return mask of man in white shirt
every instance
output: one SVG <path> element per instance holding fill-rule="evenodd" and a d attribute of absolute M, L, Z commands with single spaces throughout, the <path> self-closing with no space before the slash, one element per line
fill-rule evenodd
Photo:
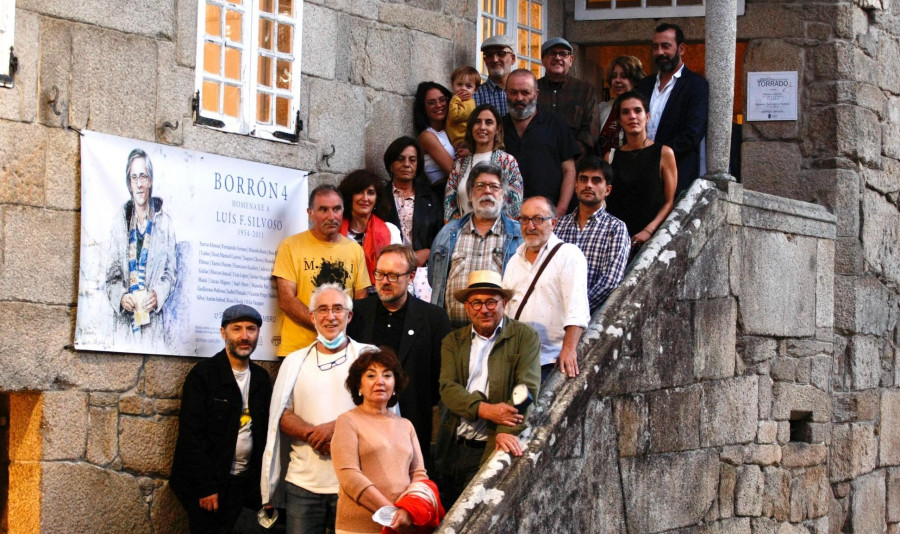
<path fill-rule="evenodd" d="M 344 387 L 349 369 L 362 350 L 376 347 L 355 342 L 346 336 L 346 328 L 352 316 L 352 301 L 339 284 L 329 283 L 320 286 L 311 294 L 309 315 L 318 335 L 313 343 L 288 355 L 283 362 L 273 389 L 266 445 L 262 466 L 261 489 L 263 503 L 286 508 L 288 534 L 334 531 L 338 486 L 330 455 L 330 446 L 336 417 L 355 407 L 351 395 Z"/>
<path fill-rule="evenodd" d="M 503 287 L 514 292 L 507 309 L 509 315 L 533 327 L 539 334 L 541 343 L 540 356 L 542 383 L 555 366 L 571 379 L 579 373 L 576 350 L 580 338 L 590 319 L 587 286 L 587 261 L 581 250 L 575 245 L 562 242 L 552 231 L 557 221 L 555 207 L 545 197 L 531 197 L 523 203 L 519 219 L 524 241 L 508 264 L 502 280 Z"/>
<path fill-rule="evenodd" d="M 706 80 L 686 67 L 682 58 L 686 50 L 684 34 L 681 28 L 675 24 L 663 23 L 656 28 L 651 47 L 651 53 L 658 70 L 658 74 L 645 77 L 635 88 L 650 100 L 647 130 L 649 139 L 670 147 L 675 153 L 678 170 L 678 180 L 677 193 L 689 187 L 690 183 L 699 176 L 701 145 L 705 137 L 707 124 L 709 86 Z"/>

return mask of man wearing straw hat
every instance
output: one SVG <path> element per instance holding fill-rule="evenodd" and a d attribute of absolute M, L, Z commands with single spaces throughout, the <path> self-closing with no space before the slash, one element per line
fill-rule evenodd
<path fill-rule="evenodd" d="M 501 287 L 501 275 L 495 271 L 481 270 L 470 272 L 467 287 L 455 291 L 454 298 L 463 304 L 472 324 L 451 332 L 443 339 L 440 381 L 441 399 L 446 408 L 442 414 L 436 449 L 436 468 L 441 481 L 442 501 L 449 508 L 484 463 L 497 448 L 514 456 L 522 456 L 522 448 L 517 436 L 525 429 L 524 420 L 528 413 L 527 406 L 521 411 L 511 404 L 513 389 L 522 383 L 533 398 L 537 397 L 540 380 L 540 341 L 537 333 L 528 325 L 504 316 L 505 305 L 513 292 Z"/>

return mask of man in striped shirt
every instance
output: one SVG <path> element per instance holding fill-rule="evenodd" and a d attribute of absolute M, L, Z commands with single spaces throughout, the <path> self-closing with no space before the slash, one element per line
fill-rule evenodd
<path fill-rule="evenodd" d="M 579 202 L 578 209 L 560 219 L 554 232 L 562 241 L 575 244 L 583 251 L 588 263 L 588 295 L 590 310 L 592 315 L 622 281 L 630 252 L 630 241 L 626 226 L 623 222 L 607 212 L 605 200 L 612 190 L 614 178 L 613 171 L 607 162 L 595 156 L 587 156 L 578 163 L 576 170 L 575 194 Z"/>

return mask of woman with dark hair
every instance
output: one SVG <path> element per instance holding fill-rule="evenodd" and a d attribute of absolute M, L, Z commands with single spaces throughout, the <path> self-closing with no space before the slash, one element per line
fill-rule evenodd
<path fill-rule="evenodd" d="M 645 76 L 641 61 L 633 56 L 620 56 L 613 59 L 609 67 L 606 80 L 611 90 L 612 99 L 600 103 L 594 115 L 594 120 L 590 130 L 597 138 L 593 153 L 605 158 L 610 149 L 620 147 L 624 141 L 618 113 L 612 111 L 615 99 L 626 92 L 634 90 L 641 79 Z"/>
<path fill-rule="evenodd" d="M 386 169 L 390 177 L 391 194 L 385 219 L 400 228 L 403 243 L 412 245 L 416 255 L 419 269 L 413 283 L 414 294 L 421 299 L 430 301 L 430 288 L 427 282 L 426 263 L 430 254 L 431 244 L 443 224 L 442 206 L 424 174 L 422 151 L 414 139 L 404 136 L 393 141 L 386 150 L 383 158 Z"/>
<path fill-rule="evenodd" d="M 351 172 L 342 180 L 338 188 L 344 203 L 343 219 L 340 230 L 341 234 L 357 241 L 363 249 L 371 283 L 370 290 L 374 292 L 375 283 L 373 274 L 378 255 L 386 245 L 403 243 L 399 228 L 390 222 L 385 222 L 378 214 L 383 215 L 387 212 L 382 178 L 367 169 L 360 169 Z"/>
<path fill-rule="evenodd" d="M 423 458 L 415 431 L 411 423 L 390 410 L 396 403 L 408 380 L 397 357 L 389 348 L 382 347 L 376 351 L 363 352 L 351 366 L 345 383 L 357 407 L 340 415 L 336 420 L 331 446 L 333 464 L 339 483 L 338 501 L 335 526 L 336 532 L 381 533 L 382 527 L 372 519 L 373 514 L 383 507 L 391 507 L 413 482 L 427 480 Z M 412 525 L 412 516 L 401 508 L 396 510 L 390 524 L 391 528 L 397 529 Z"/>
<path fill-rule="evenodd" d="M 677 177 L 677 168 L 674 153 L 670 147 L 651 141 L 647 136 L 646 128 L 649 117 L 649 104 L 643 95 L 633 90 L 620 95 L 614 105 L 614 112 L 619 114 L 626 139 L 625 145 L 618 149 L 612 149 L 607 158 L 616 176 L 614 189 L 607 199 L 607 212 L 626 223 L 634 250 L 649 239 L 673 209 Z"/>
<path fill-rule="evenodd" d="M 445 222 L 469 213 L 472 209 L 467 192 L 467 181 L 471 169 L 480 163 L 487 162 L 500 167 L 503 175 L 501 179 L 506 186 L 505 213 L 513 219 L 518 217 L 523 195 L 523 180 L 516 159 L 511 155 L 503 151 L 503 133 L 502 122 L 498 111 L 492 104 L 483 104 L 476 107 L 469 118 L 465 138 L 466 147 L 470 153 L 456 158 L 448 179 L 444 197 L 443 212 Z"/>
<path fill-rule="evenodd" d="M 414 103 L 414 128 L 418 135 L 417 141 L 424 152 L 424 171 L 438 196 L 443 194 L 444 186 L 455 156 L 455 149 L 452 145 L 445 130 L 445 125 L 448 113 L 448 104 L 452 96 L 451 92 L 445 87 L 435 82 L 427 81 L 419 83 Z"/>

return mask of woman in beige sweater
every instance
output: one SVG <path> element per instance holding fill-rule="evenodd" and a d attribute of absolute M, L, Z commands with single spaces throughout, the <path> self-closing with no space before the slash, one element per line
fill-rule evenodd
<path fill-rule="evenodd" d="M 364 533 L 381 534 L 382 526 L 372 520 L 373 513 L 383 507 L 391 507 L 412 482 L 427 479 L 422 456 L 414 428 L 410 422 L 389 410 L 394 405 L 408 381 L 396 356 L 390 349 L 382 348 L 377 351 L 363 352 L 350 368 L 346 384 L 357 407 L 339 416 L 336 422 L 331 449 L 333 463 L 339 482 L 336 533 Z M 398 508 L 390 527 L 402 531 L 413 523 L 409 513 Z"/>

